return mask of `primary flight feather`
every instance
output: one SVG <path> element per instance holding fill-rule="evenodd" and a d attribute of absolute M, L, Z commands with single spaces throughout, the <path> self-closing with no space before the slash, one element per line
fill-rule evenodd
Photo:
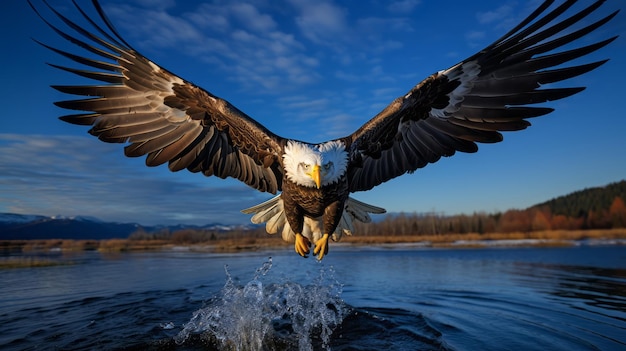
<path fill-rule="evenodd" d="M 96 0 L 92 2 L 100 18 L 92 18 L 73 0 L 78 12 L 93 26 L 89 31 L 46 4 L 69 30 L 61 30 L 49 21 L 31 4 L 34 10 L 55 32 L 85 51 L 82 56 L 40 44 L 88 68 L 82 69 L 52 65 L 57 68 L 101 82 L 93 85 L 53 85 L 60 92 L 87 98 L 57 102 L 57 106 L 79 112 L 59 117 L 65 122 L 92 126 L 88 132 L 106 142 L 127 143 L 125 154 L 130 157 L 146 156 L 146 164 L 151 167 L 167 163 L 171 171 L 188 170 L 222 178 L 233 177 L 260 191 L 280 195 L 242 212 L 252 214 L 253 223 L 266 223 L 267 233 L 282 232 L 283 239 L 295 243 L 295 252 L 305 257 L 310 253 L 311 241 L 314 245 L 313 254 L 322 259 L 327 252 L 329 238 L 338 241 L 344 233 L 352 234 L 354 221 L 369 222 L 371 213 L 383 213 L 384 209 L 350 198 L 352 192 L 368 190 L 395 177 L 414 171 L 458 151 L 477 152 L 476 142 L 493 143 L 503 140 L 500 132 L 522 130 L 531 124 L 526 119 L 548 114 L 552 109 L 533 105 L 571 96 L 585 88 L 541 88 L 547 84 L 562 81 L 588 72 L 603 64 L 606 60 L 578 65 L 565 65 L 612 42 L 616 37 L 568 50 L 562 47 L 592 32 L 612 19 L 618 10 L 592 23 L 581 24 L 587 16 L 599 8 L 604 1 L 595 1 L 587 7 L 568 16 L 564 15 L 576 1 L 566 1 L 557 6 L 547 0 L 518 25 L 492 44 L 467 59 L 428 77 L 397 99 L 353 133 L 342 138 L 314 144 L 278 136 L 228 102 L 162 68 L 135 50 L 119 35 Z"/>

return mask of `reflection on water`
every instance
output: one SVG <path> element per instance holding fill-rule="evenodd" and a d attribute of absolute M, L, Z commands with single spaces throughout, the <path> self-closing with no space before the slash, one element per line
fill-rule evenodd
<path fill-rule="evenodd" d="M 432 249 L 371 249 L 364 251 L 339 248 L 323 263 L 299 258 L 287 251 L 231 255 L 167 252 L 103 256 L 97 253 L 87 253 L 67 258 L 75 264 L 33 269 L 0 270 L 0 349 L 13 350 L 59 349 L 68 350 L 219 350 L 227 349 L 336 350 L 626 350 L 626 250 L 620 246 L 569 248 L 493 249 L 440 250 Z"/>

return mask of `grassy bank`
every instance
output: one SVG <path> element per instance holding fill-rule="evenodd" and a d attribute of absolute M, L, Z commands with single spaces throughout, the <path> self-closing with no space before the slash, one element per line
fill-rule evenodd
<path fill-rule="evenodd" d="M 480 234 L 476 233 L 458 234 L 406 236 L 370 236 L 360 237 L 355 235 L 341 241 L 356 245 L 375 245 L 396 244 L 423 243 L 429 246 L 437 247 L 460 246 L 487 246 L 488 241 L 535 241 L 535 243 L 529 242 L 525 245 L 540 245 L 544 246 L 561 245 L 571 245 L 571 241 L 590 240 L 605 240 L 626 239 L 626 229 L 622 228 L 617 229 L 595 230 L 562 230 L 504 233 L 492 233 Z"/>
<path fill-rule="evenodd" d="M 70 262 L 54 259 L 45 258 L 39 257 L 8 257 L 6 258 L 0 258 L 0 269 L 27 268 L 49 267 L 53 266 L 66 265 L 73 264 Z"/>
<path fill-rule="evenodd" d="M 168 240 L 132 240 L 128 239 L 94 240 L 20 240 L 0 241 L 0 252 L 8 253 L 12 252 L 31 253 L 57 251 L 66 252 L 89 251 L 98 251 L 107 253 L 151 251 L 169 249 L 223 253 L 228 252 L 240 252 L 291 247 L 290 243 L 285 242 L 277 235 L 268 235 L 263 237 L 253 238 L 223 238 L 200 243 L 173 242 Z M 513 245 L 538 246 L 571 245 L 572 241 L 585 240 L 603 240 L 626 239 L 626 229 L 610 229 L 608 230 L 569 230 L 504 233 L 494 233 L 480 234 L 476 233 L 435 235 L 406 235 L 344 236 L 341 244 L 358 246 L 363 245 L 376 245 L 407 244 L 414 243 L 430 247 L 465 247 L 488 246 L 490 242 L 499 241 L 511 241 Z M 40 262 L 17 262 L 16 265 L 47 265 L 46 261 Z"/>

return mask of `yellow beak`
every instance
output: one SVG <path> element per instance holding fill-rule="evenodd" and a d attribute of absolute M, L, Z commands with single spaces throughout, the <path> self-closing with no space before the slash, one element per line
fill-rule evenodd
<path fill-rule="evenodd" d="M 317 188 L 319 189 L 321 186 L 321 179 L 320 166 L 316 165 L 314 165 L 312 170 L 309 175 L 313 180 L 315 183 Z"/>

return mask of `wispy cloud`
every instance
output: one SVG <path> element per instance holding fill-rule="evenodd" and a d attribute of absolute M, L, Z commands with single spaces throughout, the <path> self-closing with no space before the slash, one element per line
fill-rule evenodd
<path fill-rule="evenodd" d="M 240 93 L 253 92 L 276 96 L 307 90 L 315 90 L 318 85 L 329 84 L 326 80 L 333 70 L 339 72 L 331 78 L 344 82 L 357 83 L 372 79 L 370 72 L 363 74 L 363 69 L 373 71 L 377 63 L 372 59 L 402 50 L 405 43 L 394 34 L 415 32 L 410 14 L 421 1 L 415 0 L 403 0 L 388 4 L 377 5 L 380 10 L 374 17 L 371 12 L 350 12 L 342 3 L 331 0 L 314 2 L 302 0 L 284 0 L 280 2 L 230 2 L 216 1 L 173 6 L 169 0 L 138 0 L 130 2 L 111 2 L 105 4 L 105 10 L 127 40 L 158 64 L 161 58 L 165 60 L 191 61 L 189 67 L 200 62 L 207 66 L 202 73 L 173 71 L 223 97 L 221 92 L 226 90 Z M 198 80 L 198 76 L 214 77 L 220 80 L 210 80 L 208 84 Z"/>
<path fill-rule="evenodd" d="M 486 11 L 480 11 L 475 14 L 476 21 L 478 22 L 478 27 L 474 30 L 469 31 L 464 34 L 468 45 L 473 48 L 482 47 L 488 44 L 485 40 L 488 36 L 492 34 L 496 36 L 500 35 L 511 29 L 533 10 L 536 8 L 537 0 L 530 0 L 521 4 L 517 1 L 508 1 L 501 4 L 497 7 Z"/>
<path fill-rule="evenodd" d="M 398 13 L 405 14 L 414 10 L 417 6 L 421 4 L 421 0 L 400 0 L 398 1 L 393 1 L 389 3 L 387 7 L 388 11 L 392 12 L 393 13 Z"/>
<path fill-rule="evenodd" d="M 477 13 L 476 16 L 477 19 L 480 24 L 488 24 L 499 23 L 506 20 L 514 11 L 516 3 L 506 3 L 492 10 Z"/>
<path fill-rule="evenodd" d="M 171 7 L 175 5 L 176 0 L 136 0 L 139 4 L 145 7 L 162 9 Z"/>
<path fill-rule="evenodd" d="M 167 9 L 156 9 L 137 7 L 127 4 L 120 4 L 106 8 L 116 26 L 120 28 L 145 52 L 169 50 L 171 55 L 194 57 L 211 65 L 217 70 L 230 73 L 230 79 L 237 81 L 240 86 L 249 89 L 278 89 L 288 85 L 308 83 L 317 78 L 313 68 L 318 65 L 317 59 L 306 53 L 305 48 L 292 34 L 281 31 L 273 17 L 262 9 L 251 4 L 234 3 L 218 4 L 205 4 L 199 5 L 191 11 L 180 14 L 171 12 Z M 137 21 L 139 12 L 141 21 Z"/>
<path fill-rule="evenodd" d="M 347 13 L 345 9 L 329 1 L 318 1 L 314 2 L 303 0 L 291 0 L 292 5 L 297 9 L 298 13 L 295 20 L 303 35 L 310 40 L 318 44 L 325 44 L 334 43 L 338 41 L 349 40 L 352 32 L 347 21 Z"/>
<path fill-rule="evenodd" d="M 261 13 L 259 10 L 250 4 L 237 3 L 232 5 L 230 11 L 239 21 L 243 25 L 254 31 L 266 32 L 273 31 L 277 26 L 277 24 L 270 15 Z"/>
<path fill-rule="evenodd" d="M 465 33 L 465 38 L 469 47 L 475 48 L 484 46 L 484 40 L 486 36 L 486 35 L 485 31 L 476 30 L 472 30 Z"/>
<path fill-rule="evenodd" d="M 169 172 L 165 166 L 151 169 L 144 166 L 142 161 L 124 158 L 120 145 L 110 145 L 89 137 L 24 135 L 0 134 L 0 212 L 51 215 L 87 215 L 102 219 L 147 224 L 160 224 L 179 223 L 183 217 L 188 224 L 205 224 L 213 222 L 230 223 L 245 223 L 249 218 L 238 211 L 267 199 L 270 195 L 262 194 L 235 181 L 207 178 L 197 174 L 190 174 L 185 171 L 175 174 Z"/>
<path fill-rule="evenodd" d="M 484 31 L 489 31 L 500 34 L 503 34 L 514 27 L 533 11 L 540 6 L 543 0 L 530 0 L 521 2 L 512 0 L 503 3 L 496 8 L 486 11 L 477 12 L 475 16 L 479 25 L 486 26 Z M 466 35 L 467 38 L 471 40 L 471 35 Z"/>

